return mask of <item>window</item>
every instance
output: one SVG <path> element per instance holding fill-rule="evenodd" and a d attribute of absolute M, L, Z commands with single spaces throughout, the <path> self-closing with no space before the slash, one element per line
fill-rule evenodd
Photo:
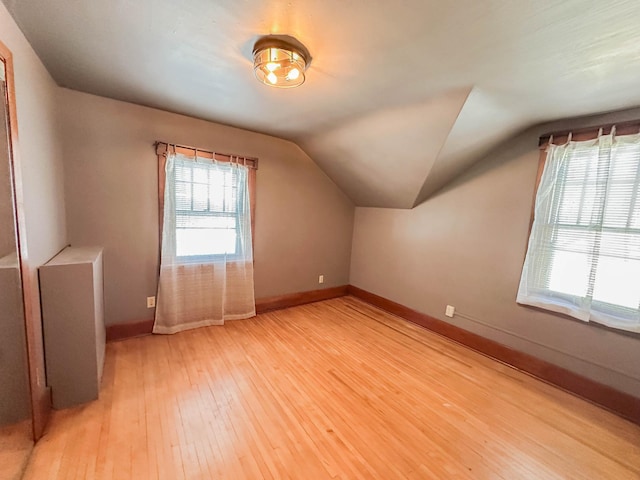
<path fill-rule="evenodd" d="M 640 151 L 640 135 L 617 136 L 613 133 L 586 141 L 571 141 L 563 145 L 548 145 L 543 173 L 537 191 L 533 224 L 518 294 L 518 302 L 570 315 L 584 321 L 593 321 L 624 330 L 640 332 Z"/>
<path fill-rule="evenodd" d="M 200 263 L 225 259 L 243 261 L 252 258 L 252 249 L 255 212 L 255 175 L 257 167 L 257 159 L 218 154 L 190 148 L 158 143 L 157 150 L 159 164 L 159 199 L 161 246 L 161 255 L 165 263 Z"/>
<path fill-rule="evenodd" d="M 155 147 L 158 158 L 160 241 L 161 250 L 154 333 L 168 334 L 209 325 L 222 325 L 226 320 L 248 318 L 255 315 L 255 300 L 253 272 L 253 240 L 257 159 L 213 153 L 193 148 L 158 142 Z"/>
<path fill-rule="evenodd" d="M 176 257 L 193 257 L 219 255 L 238 255 L 242 249 L 241 234 L 241 207 L 246 200 L 242 197 L 247 190 L 241 187 L 247 182 L 246 169 L 238 169 L 228 164 L 217 164 L 210 161 L 198 162 L 182 157 L 177 157 L 175 161 L 175 181 Z"/>

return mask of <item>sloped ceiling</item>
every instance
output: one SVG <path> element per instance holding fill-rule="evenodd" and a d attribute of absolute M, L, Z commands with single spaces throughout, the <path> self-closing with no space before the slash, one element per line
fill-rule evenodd
<path fill-rule="evenodd" d="M 57 82 L 62 86 L 283 137 L 299 144 L 358 205 L 409 208 L 423 201 L 514 131 L 544 121 L 640 105 L 640 28 L 640 3 L 635 0 L 616 1 L 556 0 L 520 1 L 490 0 L 269 0 L 113 0 L 109 1 L 79 0 L 3 0 Z M 264 34 L 289 34 L 304 42 L 314 58 L 304 86 L 283 91 L 262 86 L 253 78 L 251 52 L 254 41 Z"/>
<path fill-rule="evenodd" d="M 470 88 L 458 88 L 420 102 L 376 110 L 347 121 L 338 123 L 333 127 L 302 140 L 300 145 L 325 171 L 340 186 L 349 193 L 356 204 L 403 208 L 412 205 L 432 167 L 469 94 Z"/>

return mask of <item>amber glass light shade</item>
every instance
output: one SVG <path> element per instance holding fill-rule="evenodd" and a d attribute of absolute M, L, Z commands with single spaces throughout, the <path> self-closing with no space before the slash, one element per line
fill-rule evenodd
<path fill-rule="evenodd" d="M 300 49 L 281 40 L 272 39 L 268 37 L 264 37 L 255 44 L 253 53 L 254 57 L 254 72 L 258 80 L 266 85 L 281 88 L 289 88 L 296 87 L 304 83 L 305 79 L 305 72 L 308 65 L 308 54 Z"/>

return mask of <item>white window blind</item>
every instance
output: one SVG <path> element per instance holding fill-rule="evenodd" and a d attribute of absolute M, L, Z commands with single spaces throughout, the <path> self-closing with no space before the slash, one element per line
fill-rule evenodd
<path fill-rule="evenodd" d="M 640 332 L 640 151 L 640 135 L 617 136 L 613 134 L 600 136 L 595 140 L 548 146 L 546 162 L 536 197 L 534 219 L 517 298 L 518 303 L 530 305 L 569 315 L 584 321 L 593 321 L 624 330 Z"/>

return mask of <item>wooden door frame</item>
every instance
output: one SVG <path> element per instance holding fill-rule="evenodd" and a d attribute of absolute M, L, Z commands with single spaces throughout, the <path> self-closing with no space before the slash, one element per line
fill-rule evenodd
<path fill-rule="evenodd" d="M 34 308 L 38 295 L 32 283 L 32 279 L 35 273 L 34 268 L 29 264 L 26 240 L 26 226 L 24 210 L 22 175 L 20 157 L 13 60 L 13 56 L 9 48 L 0 41 L 0 59 L 5 65 L 6 101 L 8 110 L 10 163 L 12 178 L 16 224 L 16 236 L 22 286 L 22 293 L 27 349 L 32 422 L 34 440 L 38 440 L 42 436 L 51 412 L 51 401 L 50 388 L 46 386 L 44 349 L 42 334 L 42 327 L 39 315 L 35 315 Z"/>

